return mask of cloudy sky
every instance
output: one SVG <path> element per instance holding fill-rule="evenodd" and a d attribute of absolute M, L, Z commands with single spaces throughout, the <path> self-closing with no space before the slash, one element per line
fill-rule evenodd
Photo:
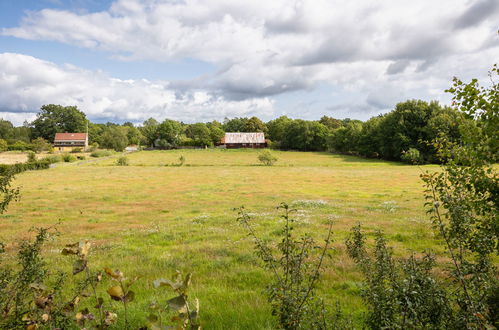
<path fill-rule="evenodd" d="M 158 119 L 170 118 L 190 122 L 255 115 L 267 121 L 284 114 L 294 118 L 317 119 L 324 115 L 364 119 L 391 110 L 397 102 L 415 98 L 449 103 L 450 97 L 443 91 L 450 86 L 452 77 L 486 79 L 487 70 L 499 60 L 499 0 L 379 0 L 337 1 L 333 0 L 148 0 L 0 0 L 0 116 L 17 124 L 33 119 L 42 104 L 78 105 L 92 121 L 140 122 L 152 116 Z"/>

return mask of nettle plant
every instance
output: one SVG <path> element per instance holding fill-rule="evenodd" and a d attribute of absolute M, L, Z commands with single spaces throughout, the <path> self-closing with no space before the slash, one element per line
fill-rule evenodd
<path fill-rule="evenodd" d="M 238 221 L 247 231 L 255 246 L 255 253 L 262 262 L 263 268 L 270 271 L 272 275 L 272 282 L 267 286 L 266 294 L 272 309 L 272 313 L 277 319 L 279 327 L 283 329 L 297 329 L 302 328 L 325 329 L 330 328 L 331 317 L 328 317 L 323 301 L 315 295 L 316 287 L 323 269 L 325 257 L 329 255 L 332 232 L 332 223 L 330 223 L 324 245 L 320 248 L 310 235 L 306 235 L 296 238 L 294 231 L 295 220 L 291 216 L 296 210 L 291 208 L 284 202 L 277 208 L 283 211 L 281 218 L 285 221 L 279 233 L 281 240 L 276 245 L 272 245 L 257 235 L 249 215 L 243 207 L 238 209 Z"/>

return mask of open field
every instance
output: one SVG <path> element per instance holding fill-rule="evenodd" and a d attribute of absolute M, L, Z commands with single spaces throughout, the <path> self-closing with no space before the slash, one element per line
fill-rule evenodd
<path fill-rule="evenodd" d="M 15 238 L 25 236 L 30 227 L 52 225 L 60 221 L 57 227 L 61 234 L 50 243 L 48 258 L 57 257 L 61 268 L 70 269 L 70 259 L 57 256 L 58 249 L 67 243 L 85 239 L 94 242 L 91 266 L 119 268 L 127 275 L 141 277 L 136 287 L 137 299 L 131 306 L 133 315 L 145 319 L 148 304 L 154 298 L 145 295 L 145 287 L 150 293 L 153 279 L 170 276 L 178 269 L 185 273 L 193 271 L 193 295 L 200 299 L 202 323 L 206 329 L 265 329 L 273 326 L 266 300 L 262 292 L 269 277 L 259 266 L 244 230 L 236 222 L 237 213 L 232 209 L 243 205 L 253 214 L 257 232 L 266 237 L 275 238 L 279 223 L 276 207 L 281 201 L 295 204 L 298 231 L 311 233 L 319 240 L 325 236 L 328 220 L 334 220 L 334 258 L 327 261 L 327 269 L 319 290 L 331 305 L 338 299 L 354 317 L 359 318 L 364 308 L 358 294 L 359 274 L 345 253 L 343 242 L 351 227 L 360 221 L 367 230 L 382 229 L 399 255 L 431 248 L 439 250 L 423 208 L 422 184 L 418 177 L 422 170 L 438 168 L 434 166 L 419 167 L 324 153 L 274 152 L 280 160 L 272 167 L 259 166 L 256 150 L 178 150 L 174 151 L 143 151 L 128 155 L 130 162 L 128 167 L 113 166 L 116 157 L 83 164 L 61 164 L 48 170 L 26 172 L 19 175 L 14 184 L 21 186 L 22 199 L 0 217 L 0 240 L 10 242 Z M 181 154 L 186 158 L 185 166 L 164 166 L 176 163 Z"/>
<path fill-rule="evenodd" d="M 0 164 L 12 164 L 21 163 L 27 161 L 27 154 L 26 152 L 16 151 L 11 151 L 7 152 L 1 152 L 0 155 Z"/>

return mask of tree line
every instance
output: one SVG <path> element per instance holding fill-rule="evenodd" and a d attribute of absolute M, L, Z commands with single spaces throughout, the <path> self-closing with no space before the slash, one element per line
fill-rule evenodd
<path fill-rule="evenodd" d="M 312 151 L 330 151 L 339 153 L 391 160 L 402 160 L 413 163 L 437 162 L 436 151 L 430 142 L 442 136 L 452 141 L 460 141 L 460 127 L 470 120 L 451 107 L 441 105 L 435 101 L 410 100 L 400 103 L 391 111 L 385 114 L 373 117 L 366 121 L 347 119 L 341 120 L 326 116 L 316 120 L 293 119 L 284 116 L 265 122 L 256 117 L 227 118 L 222 122 L 216 121 L 188 124 L 170 119 L 160 122 L 152 117 L 139 125 L 129 122 L 121 124 L 111 123 L 91 123 L 84 113 L 75 106 L 64 106 L 52 104 L 42 106 L 35 120 L 20 127 L 15 127 L 8 121 L 0 119 L 0 150 L 31 150 L 38 151 L 49 147 L 56 132 L 84 132 L 88 130 L 90 143 L 96 146 L 121 151 L 127 146 L 133 144 L 149 148 L 170 149 L 184 146 L 201 147 L 211 147 L 219 143 L 225 132 L 264 132 L 271 148 L 287 150 Z"/>

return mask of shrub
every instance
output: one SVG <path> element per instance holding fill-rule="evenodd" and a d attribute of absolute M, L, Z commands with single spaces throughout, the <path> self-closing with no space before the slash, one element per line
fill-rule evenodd
<path fill-rule="evenodd" d="M 2 263 L 1 256 L 5 252 L 4 245 L 0 241 L 0 308 L 1 314 L 0 329 L 76 329 L 80 328 L 97 329 L 106 329 L 113 325 L 130 330 L 129 307 L 136 295 L 132 289 L 137 279 L 125 277 L 122 271 L 105 267 L 103 272 L 91 268 L 89 256 L 92 244 L 87 241 L 65 245 L 60 254 L 73 259 L 70 271 L 55 271 L 53 265 L 48 264 L 43 257 L 43 248 L 45 243 L 56 231 L 52 228 L 39 228 L 33 241 L 21 241 L 14 263 Z M 191 280 L 191 273 L 184 277 L 179 273 L 176 281 L 161 279 L 154 281 L 154 287 L 170 286 L 175 292 L 176 296 L 167 300 L 161 297 L 161 303 L 154 301 L 149 307 L 151 312 L 146 323 L 137 319 L 134 323 L 143 324 L 142 329 L 150 327 L 159 329 L 168 328 L 200 330 L 199 319 L 199 302 L 196 298 L 194 307 L 189 303 L 188 290 Z M 111 285 L 104 287 L 104 274 L 109 278 Z M 119 317 L 124 320 L 117 325 Z M 121 304 L 121 309 L 113 301 Z"/>
<path fill-rule="evenodd" d="M 186 159 L 185 158 L 182 154 L 179 158 L 179 163 L 176 165 L 181 166 L 183 166 L 185 162 Z"/>
<path fill-rule="evenodd" d="M 290 209 L 287 204 L 283 203 L 277 208 L 283 210 L 282 218 L 284 223 L 283 228 L 278 232 L 281 240 L 275 249 L 270 246 L 268 242 L 258 237 L 251 222 L 251 218 L 242 206 L 239 210 L 238 222 L 247 230 L 254 243 L 257 257 L 261 260 L 265 269 L 269 271 L 272 277 L 272 281 L 268 286 L 266 294 L 271 306 L 273 315 L 277 317 L 280 328 L 285 329 L 330 329 L 325 316 L 326 311 L 321 300 L 315 296 L 315 289 L 322 270 L 324 259 L 329 252 L 332 232 L 332 223 L 330 223 L 324 246 L 317 249 L 317 244 L 308 234 L 299 238 L 295 237 L 293 224 L 295 220 L 289 215 L 297 210 Z"/>
<path fill-rule="evenodd" d="M 46 161 L 51 164 L 63 161 L 60 155 L 52 155 L 44 158 L 42 160 Z"/>
<path fill-rule="evenodd" d="M 0 152 L 3 152 L 7 150 L 8 148 L 8 144 L 6 140 L 2 139 L 0 139 Z"/>
<path fill-rule="evenodd" d="M 53 146 L 41 137 L 38 138 L 33 140 L 32 142 L 33 150 L 38 153 L 43 151 L 47 151 Z"/>
<path fill-rule="evenodd" d="M 258 160 L 263 164 L 267 166 L 272 166 L 278 159 L 268 150 L 263 150 L 258 156 Z"/>
<path fill-rule="evenodd" d="M 116 164 L 116 165 L 121 166 L 127 166 L 129 165 L 129 161 L 127 157 L 125 156 L 121 156 L 117 159 Z"/>
<path fill-rule="evenodd" d="M 403 151 L 401 156 L 401 160 L 406 163 L 413 164 L 420 164 L 422 160 L 420 153 L 417 149 L 413 148 L 409 148 L 407 151 Z"/>
<path fill-rule="evenodd" d="M 27 157 L 27 162 L 35 162 L 36 160 L 36 156 L 34 152 L 33 151 L 29 151 L 31 152 L 28 152 Z"/>
<path fill-rule="evenodd" d="M 96 142 L 94 142 L 90 145 L 89 150 L 90 152 L 94 152 L 95 151 L 99 148 L 99 144 Z"/>
<path fill-rule="evenodd" d="M 78 155 L 75 157 L 79 160 L 84 160 L 87 158 L 83 155 Z"/>
<path fill-rule="evenodd" d="M 72 153 L 81 153 L 83 150 L 84 149 L 80 147 L 76 147 L 72 149 L 71 152 Z"/>
<path fill-rule="evenodd" d="M 112 152 L 107 150 L 96 150 L 91 153 L 90 156 L 95 158 L 106 157 L 112 155 Z"/>
<path fill-rule="evenodd" d="M 68 153 L 65 153 L 61 155 L 62 160 L 65 162 L 73 162 L 77 159 L 74 156 Z"/>
<path fill-rule="evenodd" d="M 406 259 L 394 260 L 392 251 L 387 245 L 383 235 L 379 231 L 375 235 L 375 249 L 370 254 L 366 247 L 366 239 L 359 226 L 352 227 L 352 232 L 346 242 L 348 254 L 356 263 L 364 276 L 364 281 L 361 294 L 368 307 L 367 326 L 372 329 L 437 329 L 452 328 L 453 321 L 451 308 L 445 286 L 434 278 L 431 272 L 435 264 L 435 260 L 433 256 L 427 253 L 421 258 L 417 258 L 413 255 Z"/>
<path fill-rule="evenodd" d="M 16 141 L 16 142 L 8 146 L 8 150 L 15 150 L 22 151 L 33 150 L 33 145 L 30 144 L 23 141 Z"/>

